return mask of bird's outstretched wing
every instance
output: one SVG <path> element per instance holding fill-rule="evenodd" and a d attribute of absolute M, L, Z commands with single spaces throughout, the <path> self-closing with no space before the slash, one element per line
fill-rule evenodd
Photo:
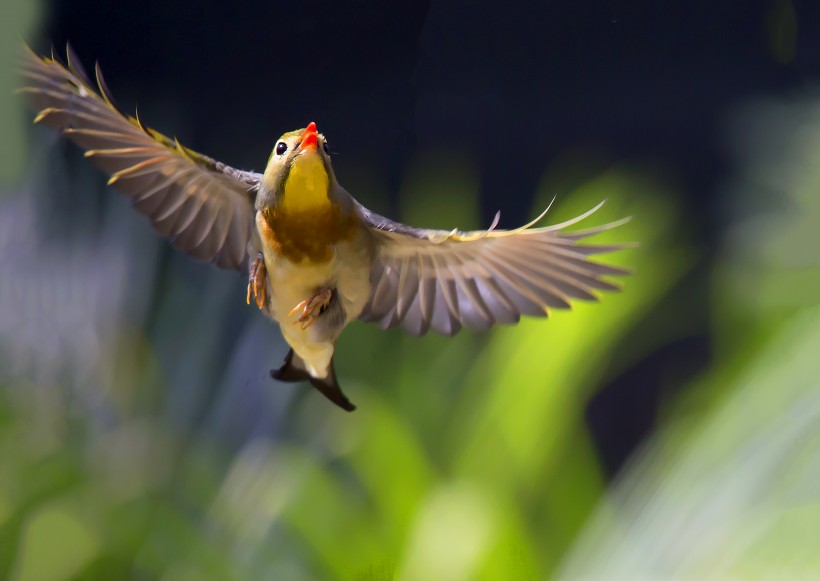
<path fill-rule="evenodd" d="M 85 155 L 111 176 L 109 182 L 130 197 L 134 208 L 149 218 L 157 231 L 171 240 L 174 245 L 198 259 L 209 261 L 226 268 L 242 268 L 246 263 L 247 246 L 252 226 L 254 197 L 261 175 L 237 170 L 183 146 L 175 139 L 171 139 L 143 125 L 137 118 L 122 114 L 113 104 L 98 65 L 96 69 L 96 83 L 92 83 L 69 46 L 67 53 L 67 65 L 62 64 L 54 58 L 41 57 L 26 46 L 21 72 L 26 82 L 20 90 L 39 113 L 35 120 L 60 130 L 86 151 Z"/>
<path fill-rule="evenodd" d="M 469 232 L 417 229 L 390 220 L 359 206 L 359 211 L 376 239 L 376 259 L 371 271 L 372 294 L 360 318 L 386 329 L 397 326 L 414 335 L 421 335 L 430 330 L 446 335 L 456 334 L 463 325 L 476 330 L 486 329 L 495 324 L 517 323 L 521 315 L 547 316 L 552 308 L 569 308 L 571 299 L 597 300 L 595 290 L 620 290 L 619 286 L 602 278 L 630 274 L 630 270 L 591 261 L 589 256 L 623 249 L 631 244 L 602 245 L 578 244 L 581 240 L 625 223 L 628 218 L 588 229 L 566 232 L 566 228 L 586 218 L 600 208 L 603 202 L 591 210 L 571 220 L 547 227 L 533 227 L 547 212 L 531 223 L 517 230 L 490 230 Z"/>

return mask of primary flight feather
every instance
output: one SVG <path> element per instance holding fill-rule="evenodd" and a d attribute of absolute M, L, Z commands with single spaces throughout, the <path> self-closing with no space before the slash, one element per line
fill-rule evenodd
<path fill-rule="evenodd" d="M 21 66 L 25 84 L 20 90 L 38 112 L 36 121 L 58 129 L 84 149 L 91 161 L 111 176 L 109 182 L 129 197 L 136 210 L 148 217 L 155 229 L 187 254 L 223 267 L 249 271 L 247 298 L 278 323 L 291 348 L 282 367 L 270 373 L 282 381 L 307 381 L 340 407 L 352 412 L 355 408 L 339 388 L 333 365 L 334 344 L 346 325 L 357 318 L 384 328 L 399 327 L 416 336 L 432 331 L 452 336 L 464 326 L 481 331 L 499 323 L 516 323 L 522 315 L 547 316 L 551 308 L 569 308 L 572 299 L 597 300 L 596 291 L 620 289 L 604 277 L 629 274 L 627 269 L 591 261 L 590 256 L 625 248 L 626 244 L 606 245 L 578 244 L 583 239 L 625 223 L 626 219 L 583 230 L 565 230 L 595 212 L 600 205 L 570 221 L 546 227 L 535 227 L 535 222 L 518 229 L 465 232 L 414 228 L 387 219 L 361 206 L 335 179 L 325 138 L 312 122 L 304 129 L 285 133 L 275 144 L 264 173 L 240 171 L 192 150 L 142 124 L 139 119 L 123 114 L 114 106 L 98 65 L 93 83 L 69 47 L 65 64 L 27 49 Z"/>

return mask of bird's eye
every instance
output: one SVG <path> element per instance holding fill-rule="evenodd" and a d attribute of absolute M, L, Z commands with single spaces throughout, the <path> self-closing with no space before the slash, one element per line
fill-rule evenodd
<path fill-rule="evenodd" d="M 329 155 L 329 148 L 327 140 L 324 140 L 323 143 L 323 149 L 326 154 Z"/>
<path fill-rule="evenodd" d="M 287 144 L 283 142 L 279 142 L 276 146 L 276 154 L 280 156 L 284 154 L 287 150 L 288 148 Z"/>

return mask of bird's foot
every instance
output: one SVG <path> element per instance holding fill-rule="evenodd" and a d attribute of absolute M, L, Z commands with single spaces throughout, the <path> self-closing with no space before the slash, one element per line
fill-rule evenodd
<path fill-rule="evenodd" d="M 264 308 L 266 297 L 266 287 L 267 283 L 266 276 L 266 269 L 263 255 L 259 253 L 250 267 L 246 302 L 250 304 L 252 295 L 259 309 Z"/>
<path fill-rule="evenodd" d="M 333 292 L 332 289 L 326 288 L 318 290 L 311 296 L 297 304 L 287 315 L 291 316 L 299 311 L 301 311 L 293 324 L 300 324 L 303 330 L 311 326 L 326 309 L 330 304 Z"/>

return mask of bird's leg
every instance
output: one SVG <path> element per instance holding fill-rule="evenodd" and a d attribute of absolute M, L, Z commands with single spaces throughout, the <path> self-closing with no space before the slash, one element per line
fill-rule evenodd
<path fill-rule="evenodd" d="M 301 312 L 293 324 L 301 323 L 301 328 L 304 330 L 311 326 L 326 309 L 330 304 L 333 294 L 333 290 L 328 288 L 322 288 L 317 290 L 314 294 L 297 304 L 289 313 L 289 317 L 300 310 Z"/>
<path fill-rule="evenodd" d="M 259 253 L 250 267 L 246 302 L 250 304 L 252 295 L 259 309 L 263 309 L 266 299 L 266 287 L 267 283 L 266 276 L 266 269 L 263 254 Z"/>

